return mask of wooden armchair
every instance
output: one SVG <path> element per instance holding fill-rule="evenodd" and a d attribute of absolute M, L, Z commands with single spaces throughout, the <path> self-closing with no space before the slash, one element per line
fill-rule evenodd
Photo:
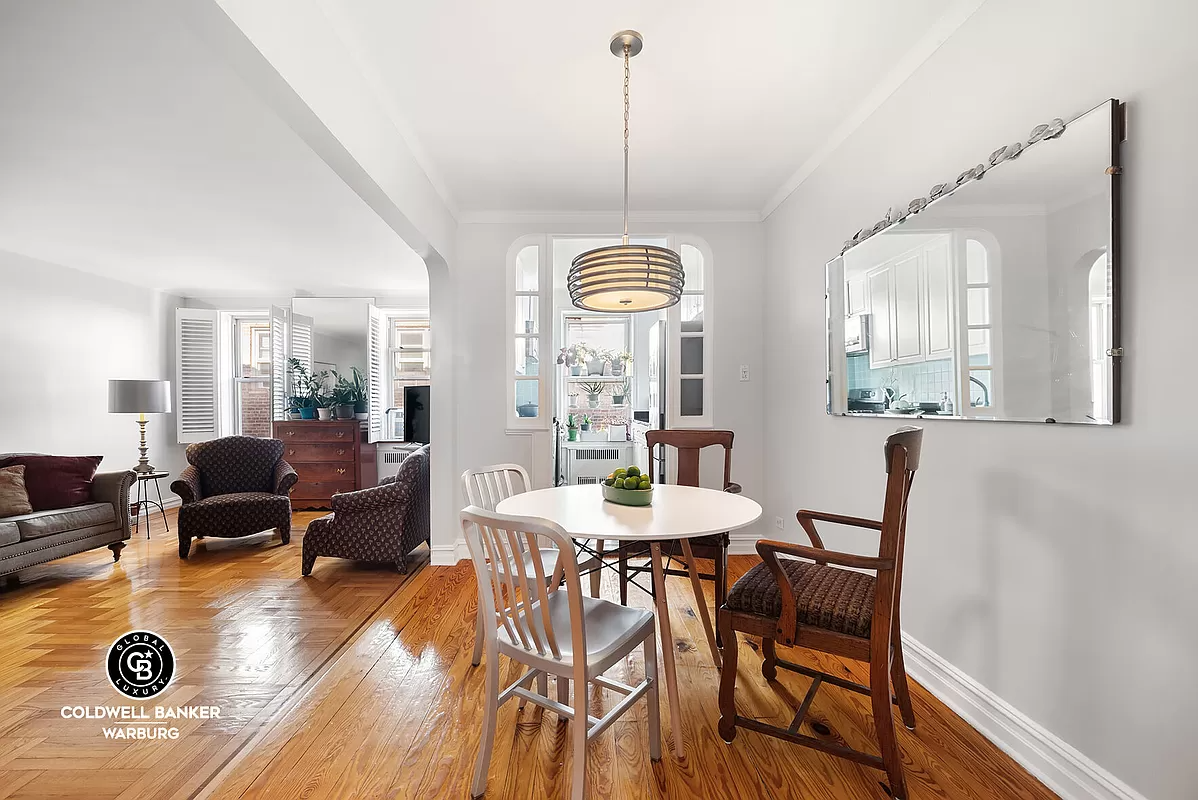
<path fill-rule="evenodd" d="M 751 568 L 733 587 L 718 615 L 725 646 L 721 681 L 719 734 L 727 743 L 733 741 L 738 726 L 766 734 L 886 771 L 892 796 L 904 800 L 907 794 L 892 716 L 891 680 L 904 725 L 913 731 L 915 724 L 903 659 L 899 613 L 907 504 L 912 482 L 919 463 L 923 430 L 905 426 L 887 438 L 884 448 L 888 476 L 882 521 L 804 510 L 796 516 L 812 542 L 810 546 L 763 540 L 756 545 L 764 563 Z M 763 677 L 773 681 L 778 666 L 815 678 L 788 729 L 737 715 L 734 699 L 737 661 L 736 630 L 762 637 Z M 881 757 L 799 732 L 804 717 L 822 683 L 870 695 Z M 803 647 L 870 663 L 870 680 L 867 686 L 776 658 L 775 644 Z M 815 527 L 817 521 L 880 531 L 879 553 L 876 558 L 827 550 Z"/>
<path fill-rule="evenodd" d="M 649 453 L 649 468 L 652 475 L 655 458 L 665 459 L 667 445 L 677 450 L 677 485 L 700 486 L 699 474 L 700 455 L 703 448 L 717 446 L 724 449 L 723 481 L 720 488 L 725 492 L 740 493 L 742 487 L 730 480 L 731 460 L 734 432 L 726 430 L 651 430 L 645 435 Z M 689 545 L 694 557 L 714 560 L 713 573 L 699 573 L 700 579 L 715 581 L 715 607 L 720 608 L 727 595 L 727 555 L 729 543 L 728 533 L 689 539 Z M 635 573 L 651 572 L 651 565 L 631 565 L 628 558 L 647 555 L 649 547 L 643 543 L 621 543 L 618 548 L 621 604 L 627 605 L 627 585 Z M 662 542 L 662 552 L 673 557 L 685 556 L 683 542 Z M 665 569 L 664 574 L 687 577 L 688 571 L 680 569 Z M 717 647 L 722 638 L 717 630 Z"/>

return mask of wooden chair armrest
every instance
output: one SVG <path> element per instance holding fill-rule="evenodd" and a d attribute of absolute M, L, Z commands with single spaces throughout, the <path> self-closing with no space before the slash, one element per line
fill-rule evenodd
<path fill-rule="evenodd" d="M 778 554 L 782 554 L 809 559 L 821 564 L 828 562 L 848 567 L 876 570 L 894 569 L 894 560 L 829 551 L 820 547 L 812 547 L 771 540 L 759 540 L 756 545 L 757 551 L 774 578 L 780 590 L 781 598 L 781 609 L 776 630 L 776 641 L 784 645 L 793 645 L 797 635 L 797 606 L 793 588 L 779 561 Z"/>
<path fill-rule="evenodd" d="M 813 546 L 817 548 L 824 548 L 824 544 L 816 529 L 815 522 L 817 520 L 880 531 L 882 526 L 880 521 L 871 520 L 862 518 L 803 509 L 797 512 L 796 519 L 807 534 Z"/>

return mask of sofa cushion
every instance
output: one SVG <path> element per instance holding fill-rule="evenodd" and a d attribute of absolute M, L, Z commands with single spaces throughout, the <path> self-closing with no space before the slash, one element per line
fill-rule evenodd
<path fill-rule="evenodd" d="M 32 511 L 25 485 L 24 476 L 25 467 L 21 465 L 14 465 L 0 469 L 0 517 L 7 517 L 31 513 Z"/>
<path fill-rule="evenodd" d="M 71 508 L 48 511 L 40 511 L 8 518 L 4 522 L 15 523 L 19 531 L 21 540 L 26 541 L 67 531 L 87 528 L 108 527 L 117 523 L 112 503 L 90 503 Z"/>
<path fill-rule="evenodd" d="M 20 464 L 25 466 L 25 484 L 33 511 L 46 511 L 74 507 L 91 502 L 91 484 L 102 457 L 90 456 L 18 455 L 9 457 L 0 463 L 0 468 Z"/>
<path fill-rule="evenodd" d="M 0 547 L 14 544 L 20 541 L 20 536 L 19 529 L 16 523 L 8 520 L 0 520 Z"/>

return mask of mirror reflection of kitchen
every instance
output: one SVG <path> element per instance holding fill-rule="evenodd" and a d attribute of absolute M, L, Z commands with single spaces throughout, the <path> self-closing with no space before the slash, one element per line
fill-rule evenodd
<path fill-rule="evenodd" d="M 1112 226 L 1110 183 L 1111 110 L 1106 104 L 1071 122 L 1060 139 L 1045 141 L 919 212 L 854 246 L 828 264 L 829 413 L 855 415 L 888 414 L 1052 422 L 1111 423 L 1114 387 L 1111 361 L 1113 286 L 1109 256 Z"/>

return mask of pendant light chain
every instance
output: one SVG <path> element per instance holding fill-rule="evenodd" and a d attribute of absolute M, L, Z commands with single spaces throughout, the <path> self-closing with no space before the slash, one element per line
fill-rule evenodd
<path fill-rule="evenodd" d="M 653 244 L 630 245 L 629 237 L 630 75 L 630 59 L 642 51 L 643 39 L 637 31 L 625 30 L 616 33 L 609 42 L 609 50 L 613 56 L 622 57 L 624 62 L 624 86 L 623 235 L 621 243 L 603 246 L 578 254 L 572 261 L 567 277 L 567 286 L 573 306 L 587 311 L 624 314 L 659 310 L 677 305 L 685 288 L 685 273 L 679 253 L 667 247 Z"/>
<path fill-rule="evenodd" d="M 628 245 L 628 186 L 629 164 L 629 122 L 630 54 L 630 44 L 625 43 L 623 48 L 624 58 L 624 85 L 623 89 L 624 107 L 624 163 L 623 186 L 623 244 Z"/>

